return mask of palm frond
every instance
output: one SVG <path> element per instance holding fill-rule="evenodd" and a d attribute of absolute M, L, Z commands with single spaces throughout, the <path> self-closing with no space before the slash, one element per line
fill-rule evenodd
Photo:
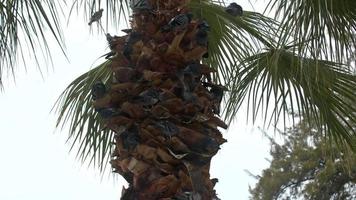
<path fill-rule="evenodd" d="M 276 124 L 280 117 L 286 118 L 289 113 L 303 115 L 309 119 L 317 122 L 318 126 L 323 128 L 329 137 L 340 144 L 347 143 L 356 151 L 354 142 L 356 137 L 355 123 L 356 125 L 356 108 L 354 104 L 356 100 L 356 76 L 351 73 L 345 65 L 329 61 L 301 57 L 286 49 L 269 49 L 269 50 L 252 56 L 246 60 L 245 64 L 236 76 L 236 80 L 230 101 L 226 108 L 227 112 L 236 112 L 245 98 L 248 102 L 249 110 L 254 121 L 260 112 L 265 120 L 270 119 L 268 124 L 272 123 Z M 235 113 L 229 114 L 234 117 Z"/>
<path fill-rule="evenodd" d="M 57 127 L 62 126 L 62 129 L 66 123 L 70 120 L 68 141 L 72 143 L 72 149 L 76 144 L 78 148 L 77 156 L 83 162 L 90 158 L 90 162 L 95 166 L 99 166 L 102 171 L 104 169 L 110 154 L 111 148 L 111 143 L 113 140 L 113 133 L 109 130 L 105 128 L 101 118 L 97 114 L 92 105 L 92 99 L 90 93 L 92 85 L 97 81 L 101 81 L 109 84 L 112 77 L 111 71 L 108 67 L 109 61 L 104 63 L 75 79 L 64 91 L 56 103 L 56 109 L 59 115 L 57 123 Z"/>
<path fill-rule="evenodd" d="M 290 41 L 298 41 L 299 45 L 294 50 L 300 55 L 312 55 L 316 58 L 320 58 L 340 62 L 345 62 L 345 59 L 349 58 L 352 49 L 355 49 L 356 45 L 356 1 L 352 0 L 270 0 L 268 8 L 273 12 L 275 12 L 275 18 L 281 22 L 279 39 L 279 43 L 283 45 Z M 311 45 L 304 45 L 308 42 Z"/>
<path fill-rule="evenodd" d="M 229 94 L 225 96 L 225 102 L 227 105 L 234 104 L 234 99 L 228 98 L 235 96 L 237 91 L 234 90 L 236 82 L 239 77 L 236 77 L 241 67 L 240 65 L 236 65 L 235 63 L 243 63 L 245 59 L 257 53 L 260 49 L 269 47 L 270 49 L 277 43 L 273 40 L 278 28 L 278 23 L 272 19 L 255 12 L 244 11 L 243 17 L 234 17 L 225 12 L 222 5 L 213 4 L 211 1 L 192 1 L 191 3 L 191 9 L 196 16 L 207 21 L 211 28 L 209 35 L 209 58 L 203 60 L 203 62 L 216 69 L 218 73 L 213 77 L 214 81 L 225 85 L 229 90 Z M 229 121 L 236 116 L 236 112 L 231 112 L 226 109 L 222 116 Z M 224 108 L 230 108 L 228 106 Z"/>
<path fill-rule="evenodd" d="M 247 57 L 257 52 L 257 50 L 266 46 L 270 46 L 274 43 L 270 33 L 276 31 L 277 27 L 276 21 L 272 19 L 255 12 L 244 11 L 243 17 L 233 17 L 224 11 L 223 3 L 215 4 L 210 1 L 202 1 L 192 0 L 190 4 L 192 11 L 196 17 L 207 21 L 211 29 L 209 36 L 209 58 L 203 60 L 204 62 L 215 68 L 218 72 L 214 78 L 214 80 L 228 86 L 229 87 L 233 77 L 230 76 L 238 68 L 233 68 L 234 63 L 243 61 Z"/>
<path fill-rule="evenodd" d="M 45 60 L 49 58 L 51 61 L 50 49 L 47 42 L 48 36 L 45 30 L 48 29 L 65 55 L 64 46 L 64 41 L 62 36 L 62 32 L 60 24 L 59 13 L 66 1 L 52 1 L 48 0 L 42 1 L 38 0 L 28 1 L 20 0 L 6 1 L 2 0 L 0 3 L 0 78 L 0 88 L 2 85 L 1 78 L 6 74 L 10 74 L 15 75 L 15 67 L 17 63 L 18 57 L 21 57 L 24 62 L 25 56 L 23 52 L 25 47 L 30 57 L 33 57 L 38 65 L 38 55 L 42 55 Z"/>

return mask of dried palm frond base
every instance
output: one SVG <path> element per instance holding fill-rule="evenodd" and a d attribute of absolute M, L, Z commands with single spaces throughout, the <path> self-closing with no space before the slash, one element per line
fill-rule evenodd
<path fill-rule="evenodd" d="M 101 83 L 94 84 L 92 92 L 95 108 L 101 117 L 105 120 L 107 127 L 115 132 L 115 149 L 112 155 L 111 163 L 114 171 L 122 175 L 129 184 L 129 188 L 123 189 L 121 200 L 154 200 L 158 199 L 197 200 L 218 199 L 213 188 L 218 179 L 210 179 L 209 171 L 211 158 L 217 153 L 220 145 L 226 142 L 217 127 L 227 128 L 227 125 L 216 116 L 219 112 L 220 104 L 225 88 L 210 82 L 210 73 L 215 72 L 208 66 L 201 64 L 202 56 L 207 53 L 207 35 L 210 28 L 205 21 L 193 19 L 185 5 L 190 2 L 177 0 L 165 1 L 152 0 L 150 1 L 132 1 L 133 14 L 131 23 L 133 29 L 124 31 L 129 35 L 120 37 L 108 35 L 108 41 L 112 51 L 107 58 L 111 60 L 111 68 L 115 77 L 109 89 Z"/>

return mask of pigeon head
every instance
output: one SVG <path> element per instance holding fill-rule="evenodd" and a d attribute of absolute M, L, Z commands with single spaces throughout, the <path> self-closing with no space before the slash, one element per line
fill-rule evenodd
<path fill-rule="evenodd" d="M 240 6 L 236 3 L 234 2 L 230 4 L 231 7 L 235 7 L 236 8 Z"/>

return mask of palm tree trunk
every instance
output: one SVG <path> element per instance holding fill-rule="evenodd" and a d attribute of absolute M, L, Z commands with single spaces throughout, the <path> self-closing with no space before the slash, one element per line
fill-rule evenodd
<path fill-rule="evenodd" d="M 192 19 L 187 6 L 190 1 L 169 0 L 149 0 L 145 1 L 132 1 L 133 16 L 131 22 L 132 29 L 125 30 L 128 34 L 121 37 L 107 35 L 112 50 L 111 67 L 115 77 L 107 94 L 102 97 L 98 96 L 94 102 L 95 108 L 105 120 L 108 128 L 115 132 L 115 149 L 112 155 L 111 163 L 114 171 L 122 175 L 130 185 L 127 189 L 123 188 L 121 200 L 153 200 L 157 199 L 202 200 L 217 199 L 214 186 L 218 179 L 210 179 L 209 171 L 211 158 L 217 153 L 220 145 L 226 142 L 219 131 L 218 127 L 228 128 L 226 124 L 217 117 L 219 113 L 221 99 L 225 88 L 219 85 L 211 83 L 210 74 L 214 71 L 208 66 L 201 64 L 202 57 L 207 55 L 207 35 L 210 27 L 204 21 Z"/>

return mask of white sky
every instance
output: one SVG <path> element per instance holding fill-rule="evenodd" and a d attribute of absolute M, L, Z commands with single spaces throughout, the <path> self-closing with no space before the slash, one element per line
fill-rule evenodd
<path fill-rule="evenodd" d="M 89 168 L 75 159 L 75 150 L 69 154 L 69 144 L 65 144 L 67 131 L 54 131 L 56 116 L 50 111 L 59 95 L 70 82 L 83 73 L 89 70 L 96 58 L 103 54 L 107 51 L 105 37 L 89 34 L 89 28 L 86 23 L 74 16 L 69 26 L 65 28 L 66 45 L 70 63 L 68 63 L 57 48 L 53 49 L 54 70 L 50 66 L 47 72 L 44 67 L 44 79 L 34 65 L 29 62 L 27 67 L 28 71 L 24 72 L 23 67 L 19 66 L 15 85 L 10 77 L 5 81 L 6 87 L 4 92 L 0 94 L 0 200 L 6 200 L 95 200 L 99 199 L 118 200 L 120 195 L 123 179 L 106 175 L 102 178 L 97 169 Z M 243 171 L 247 169 L 258 175 L 262 169 L 268 167 L 268 162 L 264 159 L 269 156 L 269 146 L 268 141 L 257 128 L 258 124 L 253 125 L 246 125 L 246 112 L 240 111 L 236 121 L 224 135 L 228 142 L 223 145 L 221 150 L 213 160 L 211 170 L 212 178 L 219 178 L 219 182 L 215 187 L 219 196 L 223 200 L 241 200 L 248 199 L 248 185 L 254 186 L 255 180 Z M 251 4 L 247 1 L 243 1 L 242 8 L 248 8 Z"/>

